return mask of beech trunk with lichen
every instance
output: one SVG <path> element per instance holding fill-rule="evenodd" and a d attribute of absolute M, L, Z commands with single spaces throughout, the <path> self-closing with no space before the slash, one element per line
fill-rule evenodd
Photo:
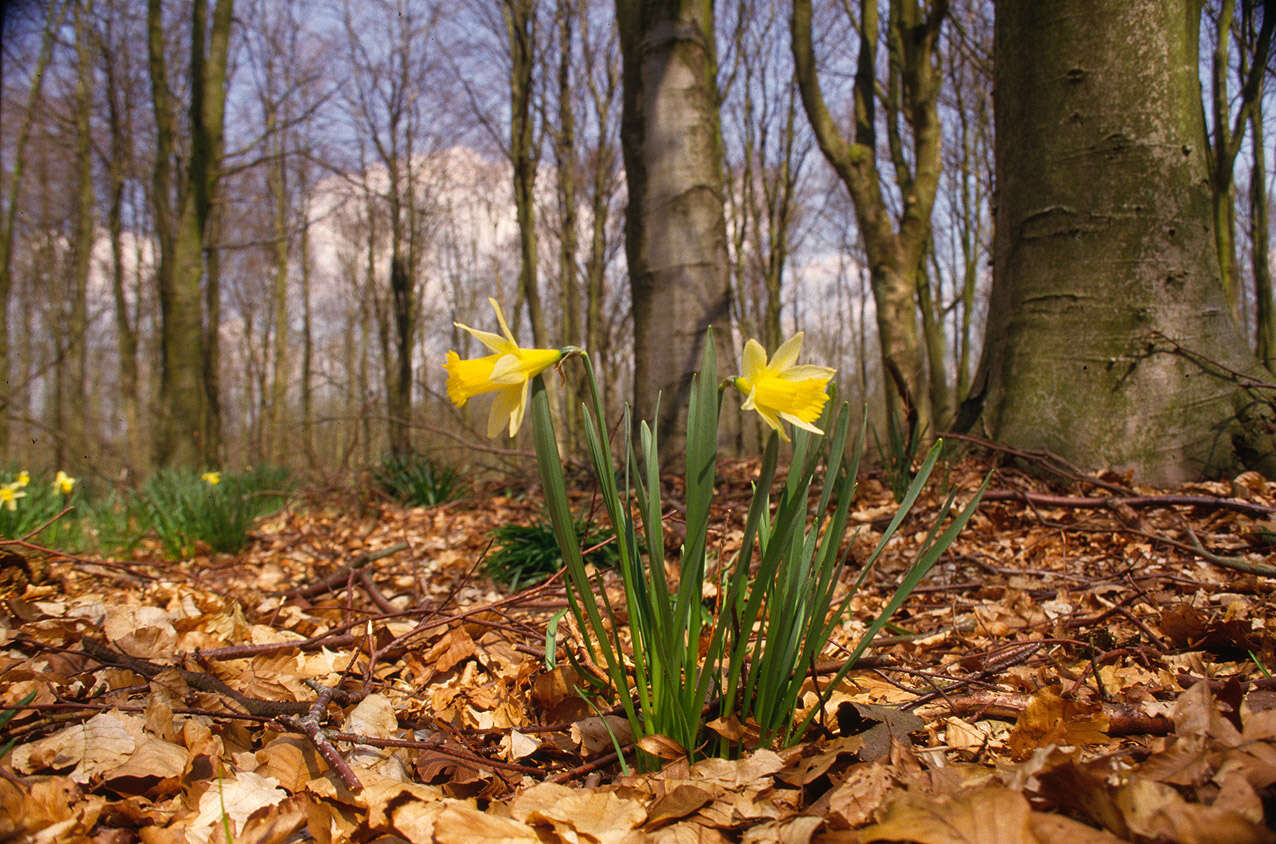
<path fill-rule="evenodd" d="M 719 367 L 730 370 L 728 253 L 723 200 L 723 152 L 719 115 L 712 2 L 708 0 L 616 0 L 623 68 L 623 111 L 621 135 L 627 183 L 626 249 L 633 303 L 635 367 L 634 378 L 635 419 L 656 420 L 662 444 L 661 452 L 668 460 L 682 451 L 682 423 L 692 374 L 698 364 L 707 327 L 713 326 Z"/>
<path fill-rule="evenodd" d="M 1265 379 L 1224 300 L 1216 249 L 1196 60 L 1199 5 L 1189 0 L 1058 0 L 1049 4 L 1006 1 L 996 7 L 995 83 L 997 196 L 993 286 L 983 360 L 962 416 L 982 434 L 1015 447 L 1048 450 L 1083 467 L 1129 469 L 1142 481 L 1166 484 L 1253 467 L 1276 476 L 1272 393 L 1246 382 Z"/>

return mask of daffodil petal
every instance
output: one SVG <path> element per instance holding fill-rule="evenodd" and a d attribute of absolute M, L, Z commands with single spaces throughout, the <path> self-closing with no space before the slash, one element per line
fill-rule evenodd
<path fill-rule="evenodd" d="M 516 436 L 523 422 L 530 394 L 530 381 L 525 380 L 522 384 L 519 396 L 518 402 L 511 412 L 509 419 L 509 436 L 512 438 Z"/>
<path fill-rule="evenodd" d="M 481 342 L 490 350 L 499 354 L 509 354 L 517 347 L 512 341 L 500 335 L 473 328 L 457 322 L 455 326 L 469 333 Z"/>
<path fill-rule="evenodd" d="M 801 352 L 804 336 L 804 332 L 798 332 L 778 348 L 770 360 L 770 370 L 775 371 L 784 370 L 793 366 Z"/>
<path fill-rule="evenodd" d="M 788 442 L 789 438 L 782 425 L 777 415 L 769 409 L 757 405 L 754 409 L 768 426 L 775 430 L 783 441 Z"/>
<path fill-rule="evenodd" d="M 777 373 L 777 377 L 790 381 L 815 380 L 829 381 L 835 376 L 836 370 L 831 368 L 813 365 L 796 365 Z"/>
<path fill-rule="evenodd" d="M 517 409 L 521 399 L 522 390 L 517 384 L 501 388 L 495 395 L 489 414 L 487 429 L 487 436 L 492 439 L 502 432 Z"/>
<path fill-rule="evenodd" d="M 494 310 L 501 329 L 505 337 L 512 346 L 517 346 L 516 342 L 507 324 L 502 310 L 498 302 L 490 296 L 488 300 Z"/>
<path fill-rule="evenodd" d="M 815 434 L 822 434 L 825 432 L 814 425 L 803 420 L 798 417 L 786 412 L 780 412 L 780 417 L 797 427 Z"/>
<path fill-rule="evenodd" d="M 742 376 L 748 384 L 752 384 L 767 366 L 767 357 L 765 349 L 757 340 L 750 338 L 745 345 L 742 356 Z"/>
<path fill-rule="evenodd" d="M 496 361 L 489 378 L 493 383 L 503 385 L 516 385 L 526 379 L 522 371 L 522 364 L 519 356 L 515 353 L 500 355 Z"/>

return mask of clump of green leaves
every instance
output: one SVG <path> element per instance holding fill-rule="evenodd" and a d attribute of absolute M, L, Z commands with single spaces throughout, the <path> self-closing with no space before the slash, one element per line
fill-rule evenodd
<path fill-rule="evenodd" d="M 933 447 L 904 491 L 900 508 L 848 590 L 840 582 L 847 558 L 842 550 L 866 427 L 863 423 L 848 461 L 849 407 L 829 402 L 817 424 L 827 435 L 795 430 L 790 468 L 777 502 L 770 501 L 778 462 L 778 437 L 771 435 L 746 520 L 742 549 L 729 560 L 712 554 L 707 537 L 715 481 L 720 396 L 711 336 L 689 395 L 685 457 L 685 530 L 676 585 L 666 577 L 659 455 L 656 431 L 642 421 L 638 444 L 626 442 L 618 473 L 615 467 L 597 384 L 588 355 L 583 355 L 591 397 L 584 413 L 590 459 L 616 542 L 630 633 L 627 655 L 618 632 L 624 626 L 600 582 L 585 567 L 573 527 L 548 399 L 541 378 L 534 381 L 531 411 L 539 466 L 549 514 L 567 567 L 569 605 L 590 658 L 621 705 L 640 748 L 660 748 L 695 757 L 709 748 L 724 756 L 741 750 L 731 739 L 708 736 L 702 718 L 709 700 L 718 700 L 718 718 L 757 725 L 759 745 L 796 742 L 874 638 L 939 559 L 972 516 L 983 489 L 956 515 L 951 493 L 883 611 L 872 620 L 835 678 L 814 688 L 819 701 L 809 708 L 800 703 L 816 660 L 845 617 L 851 601 L 920 494 L 940 456 L 941 443 Z M 703 599 L 706 577 L 721 583 L 716 611 L 706 614 Z M 639 762 L 650 767 L 655 761 L 640 749 Z M 653 735 L 666 741 L 642 742 Z"/>
<path fill-rule="evenodd" d="M 240 473 L 211 472 L 200 474 L 188 469 L 168 469 L 159 471 L 148 480 L 138 498 L 145 524 L 154 532 L 169 555 L 178 558 L 191 556 L 196 551 L 197 543 L 204 543 L 214 552 L 236 552 L 246 544 L 248 532 L 255 518 L 279 510 L 287 500 L 290 484 L 286 469 L 262 468 Z"/>
<path fill-rule="evenodd" d="M 917 461 L 921 448 L 923 432 L 918 428 L 916 412 L 912 411 L 904 421 L 894 411 L 888 414 L 885 443 L 873 428 L 873 438 L 882 468 L 896 502 L 902 502 L 909 487 L 914 478 L 913 468 Z"/>
<path fill-rule="evenodd" d="M 539 520 L 529 525 L 507 524 L 492 530 L 493 549 L 486 559 L 485 570 L 488 576 L 514 590 L 540 582 L 564 566 L 563 556 L 558 546 L 553 526 L 547 521 Z M 619 559 L 619 552 L 609 533 L 600 530 L 598 526 L 588 520 L 577 520 L 573 528 L 585 563 L 597 567 L 614 567 Z"/>
<path fill-rule="evenodd" d="M 470 489 L 458 470 L 417 451 L 388 453 L 373 470 L 373 480 L 380 489 L 398 501 L 409 506 L 433 506 L 463 497 Z"/>
<path fill-rule="evenodd" d="M 80 506 L 83 496 L 80 488 L 73 479 L 60 472 L 54 480 L 31 475 L 25 470 L 0 471 L 0 538 L 7 539 L 29 538 L 30 541 L 56 547 L 79 547 L 83 541 L 80 520 L 74 517 L 56 518 L 67 508 Z"/>

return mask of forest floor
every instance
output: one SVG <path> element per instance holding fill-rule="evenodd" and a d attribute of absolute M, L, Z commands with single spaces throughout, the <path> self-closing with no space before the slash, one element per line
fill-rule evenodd
<path fill-rule="evenodd" d="M 0 709 L 36 694 L 0 732 L 16 744 L 0 761 L 0 841 L 98 842 L 485 841 L 914 841 L 927 842 L 1276 841 L 1276 608 L 1273 596 L 1276 484 L 1254 475 L 1170 491 L 1131 488 L 1120 476 L 1066 478 L 1031 460 L 1032 473 L 1001 464 L 973 520 L 798 744 L 748 752 L 735 759 L 674 760 L 653 773 L 621 772 L 608 730 L 577 694 L 565 648 L 577 646 L 564 619 L 556 668 L 545 665 L 546 624 L 568 604 L 559 581 L 510 594 L 481 575 L 492 528 L 539 517 L 537 494 L 492 488 L 446 505 L 408 510 L 355 492 L 298 497 L 286 511 L 260 522 L 245 552 L 159 564 L 144 551 L 127 561 L 41 555 L 16 546 L 0 547 Z M 817 685 L 885 600 L 938 512 L 939 472 L 878 565 L 811 681 Z M 722 464 L 712 539 L 728 556 L 739 536 L 755 462 Z M 896 506 L 881 477 L 869 474 L 858 487 L 848 571 L 872 548 Z M 969 456 L 951 467 L 946 480 L 966 502 L 992 464 Z"/>

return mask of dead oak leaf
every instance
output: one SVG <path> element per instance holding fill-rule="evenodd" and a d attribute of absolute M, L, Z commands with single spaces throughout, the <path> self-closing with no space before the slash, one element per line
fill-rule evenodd
<path fill-rule="evenodd" d="M 229 821 L 233 835 L 240 833 L 250 817 L 263 808 L 273 806 L 287 798 L 287 794 L 274 779 L 246 771 L 241 771 L 229 776 L 216 778 L 200 798 L 197 815 L 189 822 L 184 831 L 187 841 L 193 844 L 208 844 L 221 839 L 224 822 Z"/>
<path fill-rule="evenodd" d="M 879 822 L 859 831 L 859 842 L 902 840 L 928 844 L 1004 844 L 1011 841 L 1032 844 L 1039 841 L 1032 829 L 1032 811 L 1024 795 L 996 786 L 987 786 L 953 796 L 933 797 L 914 792 L 905 792 L 891 800 Z"/>
<path fill-rule="evenodd" d="M 690 784 L 681 784 L 659 798 L 648 808 L 645 823 L 645 829 L 654 830 L 669 825 L 694 813 L 713 799 L 712 793 Z"/>
<path fill-rule="evenodd" d="M 1053 745 L 1064 746 L 1078 746 L 1108 741 L 1108 718 L 1100 705 L 1064 699 L 1054 687 L 1046 687 L 1034 694 L 1019 717 L 1008 739 L 1008 748 L 1015 759 L 1026 759 L 1037 748 Z"/>
<path fill-rule="evenodd" d="M 542 840 L 534 828 L 520 821 L 481 811 L 470 805 L 459 802 L 451 802 L 435 817 L 433 831 L 434 841 L 440 844 L 472 844 L 476 842 L 490 842 L 494 844 L 522 844 L 526 842 L 538 842 Z"/>
<path fill-rule="evenodd" d="M 1135 778 L 1117 790 L 1114 796 L 1115 802 L 1131 832 L 1145 839 L 1176 841 L 1182 844 L 1211 844 L 1222 841 L 1238 844 L 1270 844 L 1276 840 L 1276 834 L 1238 812 L 1224 808 L 1186 802 L 1173 787 L 1142 778 Z"/>

